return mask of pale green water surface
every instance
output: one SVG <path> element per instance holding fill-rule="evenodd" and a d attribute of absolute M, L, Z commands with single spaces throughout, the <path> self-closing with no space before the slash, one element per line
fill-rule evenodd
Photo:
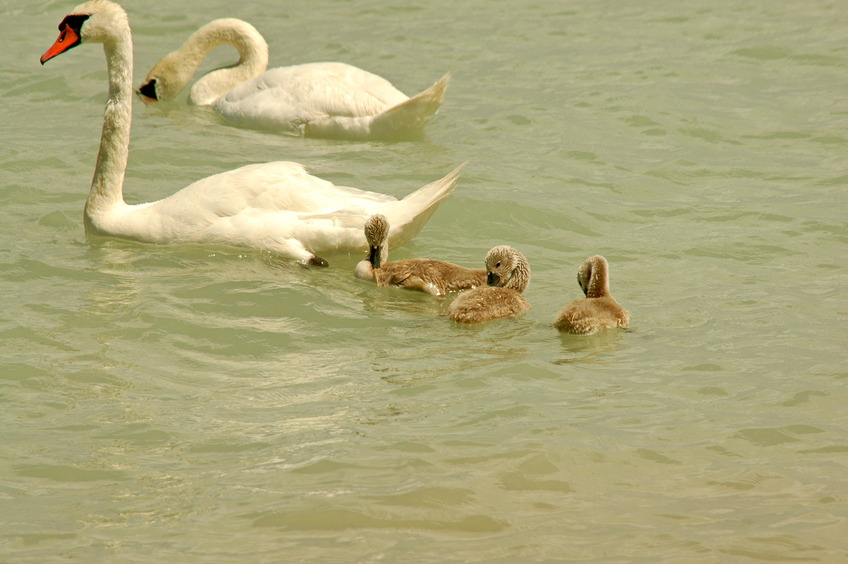
<path fill-rule="evenodd" d="M 358 256 L 330 256 L 327 270 L 309 270 L 256 253 L 225 248 L 161 247 L 85 238 L 81 218 L 99 140 L 106 85 L 103 49 L 84 45 L 41 67 L 38 62 L 74 2 L 0 0 L 3 28 L 0 122 L 0 563 L 493 562 L 655 563 L 848 562 L 848 301 L 848 198 L 848 7 L 842 2 L 667 1 L 653 2 L 463 2 L 154 0 L 125 2 L 135 34 L 136 85 L 156 60 L 214 17 L 237 16 L 254 23 L 269 41 L 272 66 L 336 59 L 382 74 L 407 93 L 419 92 L 447 71 L 453 76 L 444 107 L 418 142 L 376 143 L 306 140 L 234 128 L 181 100 L 159 109 L 136 106 L 125 198 L 136 203 L 161 198 L 202 177 L 252 162 L 295 159 L 329 180 L 401 196 L 469 160 L 456 192 L 410 245 L 393 251 L 392 257 L 430 256 L 473 266 L 496 244 L 512 244 L 528 255 L 533 271 L 527 315 L 475 328 L 456 327 L 442 316 L 449 301 L 374 288 L 351 277 Z M 583 338 L 558 335 L 549 325 L 562 305 L 581 295 L 574 276 L 582 259 L 602 253 L 611 263 L 613 293 L 632 313 L 632 329 Z M 221 49 L 205 67 L 234 61 L 234 53 Z"/>

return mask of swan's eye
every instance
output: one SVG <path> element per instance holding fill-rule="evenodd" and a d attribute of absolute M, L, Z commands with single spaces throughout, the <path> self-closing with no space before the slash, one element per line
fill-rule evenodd
<path fill-rule="evenodd" d="M 500 268 L 501 264 L 501 262 L 497 262 L 496 264 L 496 268 Z"/>

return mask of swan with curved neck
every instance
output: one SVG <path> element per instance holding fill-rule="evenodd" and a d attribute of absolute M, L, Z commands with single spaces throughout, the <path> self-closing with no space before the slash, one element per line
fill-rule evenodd
<path fill-rule="evenodd" d="M 596 255 L 586 259 L 581 265 L 578 271 L 578 283 L 584 292 L 585 298 L 574 300 L 565 307 L 554 322 L 554 326 L 560 331 L 568 333 L 587 335 L 595 333 L 603 329 L 620 327 L 625 328 L 629 326 L 630 315 L 628 311 L 622 307 L 610 293 L 609 280 L 609 268 L 608 261 L 602 256 Z"/>
<path fill-rule="evenodd" d="M 473 269 L 438 260 L 414 258 L 388 262 L 388 240 L 390 225 L 387 218 L 381 214 L 375 214 L 366 221 L 364 231 L 369 247 L 369 257 L 356 265 L 355 276 L 359 279 L 373 281 L 380 287 L 397 287 L 425 292 L 435 296 L 443 296 L 448 293 L 471 289 L 486 284 L 487 273 L 485 269 Z"/>
<path fill-rule="evenodd" d="M 527 259 L 520 251 L 508 246 L 497 246 L 489 251 L 485 260 L 487 275 L 487 285 L 470 290 L 459 295 L 449 307 L 448 314 L 452 320 L 459 323 L 474 324 L 518 315 L 532 308 L 522 294 L 530 280 L 530 268 Z"/>
<path fill-rule="evenodd" d="M 400 200 L 388 195 L 335 185 L 307 173 L 301 164 L 290 162 L 274 162 L 247 166 L 205 178 L 162 200 L 134 205 L 127 204 L 123 197 L 123 186 L 129 151 L 132 102 L 132 38 L 127 15 L 120 6 L 107 0 L 91 0 L 74 9 L 59 25 L 60 35 L 54 44 L 41 58 L 41 64 L 82 43 L 103 43 L 108 69 L 109 94 L 105 110 L 101 140 L 91 187 L 85 207 L 84 220 L 87 232 L 153 243 L 214 243 L 262 249 L 314 265 L 327 265 L 318 253 L 341 251 L 357 251 L 365 246 L 363 227 L 366 219 L 375 213 L 383 213 L 393 221 L 392 244 L 402 244 L 417 234 L 441 202 L 453 191 L 462 167 Z"/>
<path fill-rule="evenodd" d="M 408 97 L 383 78 L 348 64 L 333 62 L 310 63 L 267 70 L 269 46 L 259 32 L 249 23 L 233 18 L 224 18 L 210 22 L 191 35 L 180 48 L 168 54 L 155 64 L 137 90 L 142 99 L 150 104 L 175 98 L 187 85 L 206 56 L 218 46 L 231 45 L 239 52 L 237 64 L 205 73 L 190 89 L 188 99 L 191 104 L 213 106 L 218 113 L 235 125 L 303 136 L 366 139 L 401 137 L 419 134 L 441 105 L 448 82 L 447 75 L 413 99 Z"/>

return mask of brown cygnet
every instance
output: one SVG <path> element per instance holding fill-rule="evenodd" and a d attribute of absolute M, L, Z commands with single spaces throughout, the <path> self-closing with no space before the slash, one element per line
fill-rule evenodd
<path fill-rule="evenodd" d="M 365 223 L 365 234 L 369 247 L 369 258 L 359 262 L 355 270 L 355 276 L 360 279 L 374 281 L 380 287 L 393 286 L 425 292 L 435 296 L 443 296 L 448 293 L 465 290 L 485 285 L 487 274 L 486 269 L 473 269 L 442 261 L 427 259 L 410 259 L 388 262 L 388 247 L 389 223 L 385 216 L 378 214 L 370 217 Z"/>
<path fill-rule="evenodd" d="M 622 307 L 611 294 L 609 288 L 609 268 L 607 260 L 603 256 L 595 255 L 585 260 L 580 267 L 578 273 L 578 282 L 586 297 L 573 301 L 565 307 L 554 322 L 554 327 L 563 332 L 585 335 L 593 334 L 603 329 L 620 327 L 625 328 L 629 325 L 630 313 Z"/>
<path fill-rule="evenodd" d="M 488 285 L 479 287 L 460 294 L 449 307 L 448 315 L 454 322 L 471 324 L 485 322 L 500 318 L 514 316 L 529 310 L 531 306 L 521 294 L 530 282 L 530 268 L 526 257 L 520 252 L 510 246 L 499 246 L 490 250 L 485 259 Z"/>

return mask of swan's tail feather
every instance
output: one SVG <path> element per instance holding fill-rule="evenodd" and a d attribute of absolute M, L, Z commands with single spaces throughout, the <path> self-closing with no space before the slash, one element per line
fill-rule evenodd
<path fill-rule="evenodd" d="M 389 222 L 390 228 L 389 247 L 394 248 L 409 241 L 418 234 L 441 203 L 453 192 L 462 171 L 466 163 L 463 163 L 444 177 L 421 188 L 407 196 L 383 212 Z"/>
<path fill-rule="evenodd" d="M 443 102 L 450 75 L 446 74 L 428 89 L 389 109 L 384 111 L 373 118 L 371 125 L 371 136 L 381 138 L 392 138 L 420 134 L 423 128 L 435 114 Z"/>

